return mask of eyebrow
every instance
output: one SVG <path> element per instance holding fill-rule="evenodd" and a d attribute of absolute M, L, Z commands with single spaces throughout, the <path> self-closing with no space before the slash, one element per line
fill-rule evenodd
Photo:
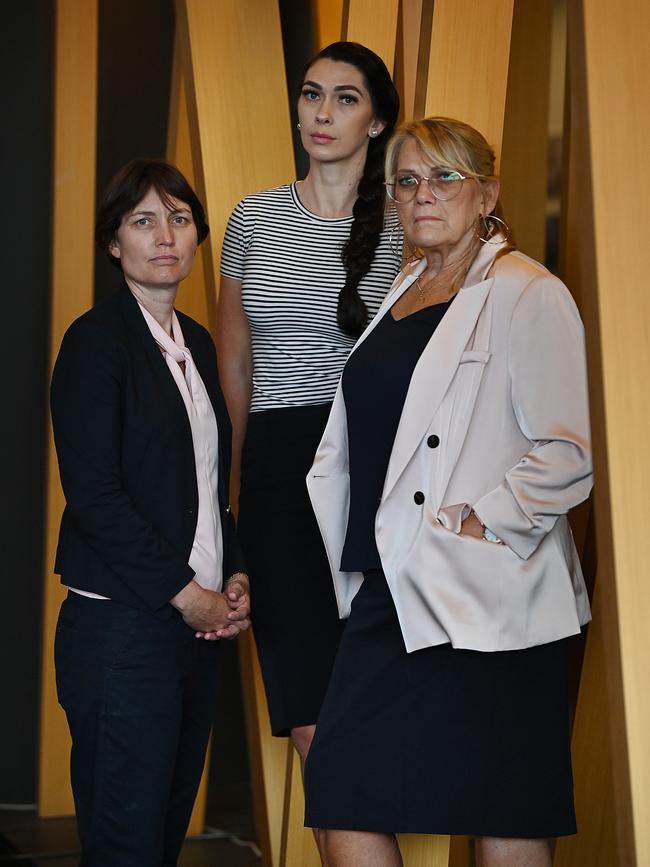
<path fill-rule="evenodd" d="M 363 95 L 361 90 L 357 86 L 350 84 L 344 85 L 338 85 L 333 88 L 334 92 L 348 91 L 349 90 L 355 91 L 361 95 Z M 323 90 L 323 86 L 314 81 L 308 80 L 303 81 L 303 86 L 310 86 L 316 89 L 321 91 Z"/>
<path fill-rule="evenodd" d="M 157 212 L 153 211 L 141 210 L 135 210 L 131 212 L 130 216 L 140 215 L 145 216 L 157 216 Z M 177 209 L 168 209 L 170 214 L 180 214 L 184 213 L 187 214 L 191 213 L 190 209 L 184 208 L 179 208 Z"/>

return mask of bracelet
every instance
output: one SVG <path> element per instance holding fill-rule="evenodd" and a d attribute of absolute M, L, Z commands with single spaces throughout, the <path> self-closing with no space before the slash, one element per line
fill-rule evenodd
<path fill-rule="evenodd" d="M 483 529 L 483 540 L 490 543 L 498 544 L 502 544 L 502 540 L 494 533 L 491 530 L 484 526 Z"/>

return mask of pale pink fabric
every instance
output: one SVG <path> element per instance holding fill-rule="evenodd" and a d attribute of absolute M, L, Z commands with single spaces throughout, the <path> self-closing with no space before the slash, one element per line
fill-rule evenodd
<path fill-rule="evenodd" d="M 150 313 L 138 302 L 144 318 L 151 333 L 162 352 L 184 402 L 191 428 L 196 468 L 198 495 L 198 512 L 195 536 L 188 563 L 195 572 L 195 580 L 206 589 L 220 590 L 222 586 L 223 541 L 218 498 L 218 429 L 215 415 L 208 393 L 186 345 L 176 313 L 172 314 L 172 339 Z M 92 598 L 101 599 L 108 598 L 70 587 L 73 591 Z"/>

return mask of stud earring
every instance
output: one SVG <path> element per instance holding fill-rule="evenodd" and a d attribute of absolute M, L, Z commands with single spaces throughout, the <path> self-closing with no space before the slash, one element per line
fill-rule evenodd
<path fill-rule="evenodd" d="M 296 125 L 297 128 L 300 132 L 301 128 L 301 124 L 298 122 Z"/>
<path fill-rule="evenodd" d="M 373 138 L 377 136 L 379 132 L 377 129 L 372 128 L 369 133 L 372 138 L 373 136 Z"/>

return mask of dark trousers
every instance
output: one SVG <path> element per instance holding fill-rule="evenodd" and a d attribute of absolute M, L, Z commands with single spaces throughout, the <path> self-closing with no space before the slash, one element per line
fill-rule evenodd
<path fill-rule="evenodd" d="M 176 865 L 200 780 L 211 725 L 218 675 L 219 643 L 198 640 L 178 615 L 167 621 L 111 601 L 93 600 L 71 592 L 62 605 L 57 626 L 55 653 L 58 698 L 67 716 L 72 737 L 71 778 L 82 850 L 80 867 L 172 867 Z"/>

